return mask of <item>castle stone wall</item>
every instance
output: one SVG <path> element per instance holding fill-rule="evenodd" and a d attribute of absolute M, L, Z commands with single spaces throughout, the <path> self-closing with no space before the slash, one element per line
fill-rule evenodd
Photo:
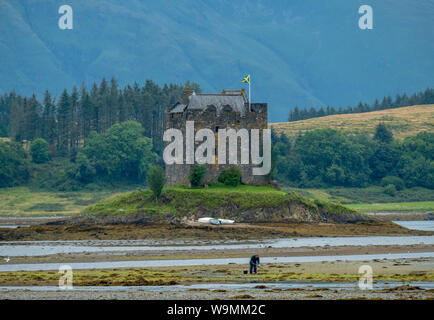
<path fill-rule="evenodd" d="M 194 128 L 195 134 L 198 130 L 206 128 L 210 129 L 215 133 L 216 139 L 215 143 L 216 149 L 216 158 L 218 157 L 217 153 L 218 143 L 218 129 L 231 129 L 239 130 L 245 127 L 249 132 L 249 149 L 251 140 L 250 133 L 250 129 L 260 129 L 260 150 L 262 150 L 262 130 L 268 128 L 267 113 L 267 104 L 263 103 L 252 103 L 250 110 L 246 102 L 244 116 L 240 112 L 232 111 L 228 108 L 229 112 L 221 109 L 219 113 L 215 108 L 208 108 L 205 110 L 190 110 L 187 108 L 184 112 L 170 113 L 170 109 L 166 109 L 165 118 L 166 129 L 174 128 L 182 130 L 184 141 L 184 163 L 185 163 L 185 145 L 186 121 L 194 121 Z M 207 184 L 216 182 L 222 170 L 235 166 L 241 170 L 242 174 L 242 183 L 258 185 L 269 184 L 269 176 L 256 176 L 252 174 L 252 169 L 255 165 L 228 164 L 229 148 L 229 142 L 227 142 L 226 149 L 227 157 L 226 164 L 218 164 L 216 159 L 216 164 L 206 165 L 207 171 L 204 181 Z M 167 186 L 180 185 L 189 185 L 189 178 L 190 170 L 194 165 L 188 164 L 175 164 L 171 165 L 166 165 Z M 240 139 L 238 139 L 238 163 L 241 159 L 240 154 Z M 200 143 L 196 141 L 195 146 L 195 150 Z"/>

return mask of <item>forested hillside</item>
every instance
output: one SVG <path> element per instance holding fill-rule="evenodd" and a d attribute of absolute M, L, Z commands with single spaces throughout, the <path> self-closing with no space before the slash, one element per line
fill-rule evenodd
<path fill-rule="evenodd" d="M 58 156 L 69 156 L 74 157 L 92 130 L 101 134 L 114 124 L 132 119 L 142 124 L 145 136 L 154 139 L 154 148 L 157 152 L 161 152 L 164 109 L 182 99 L 185 85 L 200 93 L 199 85 L 188 82 L 184 85 L 169 84 L 161 87 L 149 79 L 142 88 L 136 83 L 119 88 L 117 81 L 113 78 L 108 82 L 104 77 L 98 86 L 95 82 L 89 92 L 83 84 L 80 89 L 74 87 L 69 91 L 65 88 L 57 99 L 48 91 L 45 92 L 43 101 L 39 101 L 35 95 L 27 97 L 11 92 L 0 97 L 0 136 L 9 137 L 16 141 L 31 141 L 37 138 L 43 138 L 49 143 L 52 154 Z"/>
<path fill-rule="evenodd" d="M 144 183 L 150 164 L 162 164 L 159 155 L 163 147 L 162 134 L 164 126 L 164 108 L 181 100 L 186 86 L 197 92 L 201 90 L 197 84 L 188 82 L 183 85 L 170 84 L 161 87 L 149 79 L 142 88 L 136 83 L 120 88 L 113 77 L 109 82 L 103 78 L 99 85 L 94 84 L 89 91 L 83 84 L 80 89 L 74 87 L 70 90 L 65 89 L 57 99 L 46 90 L 43 101 L 39 101 L 35 95 L 28 97 L 11 92 L 0 97 L 0 130 L 1 136 L 10 138 L 0 140 L 0 187 L 16 186 L 30 183 L 34 188 L 56 190 L 77 190 L 93 185 L 93 188 L 106 188 L 113 184 L 131 185 Z"/>

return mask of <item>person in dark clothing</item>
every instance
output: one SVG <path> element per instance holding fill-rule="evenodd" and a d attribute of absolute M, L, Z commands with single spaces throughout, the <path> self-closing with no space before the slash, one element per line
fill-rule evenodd
<path fill-rule="evenodd" d="M 251 275 L 253 270 L 256 275 L 257 272 L 257 267 L 259 266 L 260 262 L 259 256 L 257 255 L 253 255 L 250 260 L 250 273 Z"/>

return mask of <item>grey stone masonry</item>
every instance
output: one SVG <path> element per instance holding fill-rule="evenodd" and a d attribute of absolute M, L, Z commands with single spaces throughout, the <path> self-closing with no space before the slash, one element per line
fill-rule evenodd
<path fill-rule="evenodd" d="M 195 134 L 198 130 L 206 128 L 210 129 L 215 133 L 216 139 L 215 144 L 217 150 L 218 142 L 218 129 L 231 129 L 238 130 L 244 128 L 249 131 L 249 142 L 250 140 L 250 129 L 260 129 L 260 150 L 262 150 L 262 130 L 268 128 L 267 113 L 267 103 L 249 103 L 244 90 L 234 91 L 228 91 L 224 90 L 219 94 L 196 94 L 186 89 L 184 96 L 184 101 L 177 103 L 171 107 L 166 108 L 165 115 L 165 129 L 169 129 L 173 128 L 181 130 L 185 138 L 187 121 L 194 121 L 194 128 Z M 238 165 L 230 164 L 218 164 L 217 159 L 215 164 L 206 164 L 207 170 L 204 181 L 206 184 L 217 182 L 218 177 L 223 169 L 235 166 L 241 170 L 242 174 L 242 182 L 246 184 L 264 185 L 269 183 L 269 176 L 252 175 L 252 168 L 256 165 L 246 164 L 240 164 L 240 138 L 238 138 L 237 150 L 238 156 Z M 180 185 L 189 185 L 189 176 L 192 164 L 185 164 L 185 151 L 184 154 L 184 164 L 180 164 L 166 165 L 167 186 Z M 229 154 L 228 140 L 226 151 L 228 158 Z M 196 141 L 195 148 L 200 144 Z"/>

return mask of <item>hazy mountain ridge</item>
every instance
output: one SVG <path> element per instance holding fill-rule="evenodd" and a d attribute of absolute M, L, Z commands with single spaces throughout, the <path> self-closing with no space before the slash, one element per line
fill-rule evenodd
<path fill-rule="evenodd" d="M 356 104 L 359 100 L 366 101 L 389 94 L 419 91 L 434 84 L 434 23 L 432 19 L 434 4 L 433 0 L 371 1 L 374 11 L 374 30 L 363 31 L 358 28 L 358 9 L 362 2 L 355 0 L 345 1 L 333 0 L 322 3 L 315 1 L 267 1 L 263 0 L 243 1 L 180 0 L 155 2 L 131 0 L 68 1 L 74 10 L 74 30 L 59 30 L 57 23 L 60 16 L 56 11 L 65 1 L 51 0 L 42 2 L 33 0 L 20 1 L 2 0 L 0 4 L 0 31 L 0 52 L 0 92 L 12 90 L 28 94 L 35 92 L 40 94 L 47 88 L 59 95 L 61 88 L 79 85 L 83 81 L 89 85 L 103 77 L 115 77 L 123 84 L 151 78 L 158 82 L 183 82 L 188 79 L 200 83 L 205 91 L 219 91 L 223 88 L 240 88 L 242 76 L 252 73 L 252 100 L 270 102 L 270 121 L 286 121 L 289 108 L 297 104 L 301 107 L 322 104 L 341 105 Z"/>

